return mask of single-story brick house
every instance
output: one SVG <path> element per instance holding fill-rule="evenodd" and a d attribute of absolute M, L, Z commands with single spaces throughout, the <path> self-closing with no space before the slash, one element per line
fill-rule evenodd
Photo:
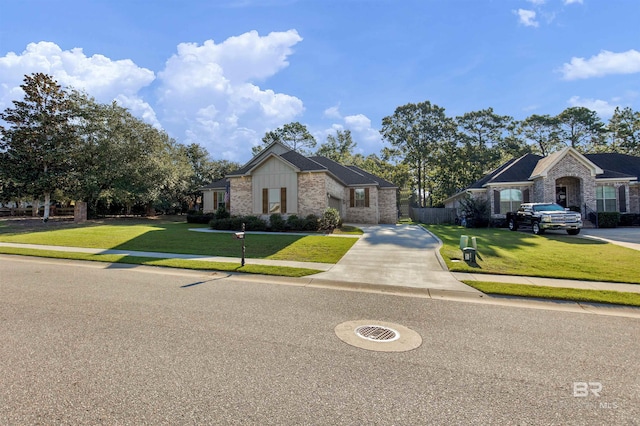
<path fill-rule="evenodd" d="M 334 161 L 322 156 L 307 157 L 278 142 L 274 142 L 254 157 L 240 169 L 228 174 L 224 179 L 212 183 L 203 187 L 203 212 L 214 212 L 221 206 L 225 206 L 232 216 L 258 215 L 267 218 L 274 213 L 279 213 L 286 217 L 292 213 L 302 217 L 312 214 L 321 216 L 327 207 L 338 209 L 343 222 L 372 224 L 385 223 L 397 223 L 397 190 L 396 186 L 355 166 L 343 166 Z"/>
<path fill-rule="evenodd" d="M 516 210 L 522 202 L 553 202 L 582 212 L 583 218 L 587 218 L 588 213 L 599 212 L 640 213 L 640 157 L 616 153 L 582 154 L 573 148 L 569 147 L 545 157 L 530 154 L 508 161 L 467 188 L 445 200 L 445 207 L 459 208 L 459 200 L 469 194 L 474 197 L 484 198 L 490 202 L 492 218 L 504 218 L 506 212 Z"/>

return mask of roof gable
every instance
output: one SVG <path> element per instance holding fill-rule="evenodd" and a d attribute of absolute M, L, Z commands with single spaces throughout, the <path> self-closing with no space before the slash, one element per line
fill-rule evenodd
<path fill-rule="evenodd" d="M 521 157 L 516 159 L 512 159 L 503 164 L 471 185 L 468 189 L 479 189 L 492 184 L 512 182 L 523 182 L 528 181 L 531 174 L 538 163 L 543 157 L 533 154 L 526 154 Z"/>
<path fill-rule="evenodd" d="M 572 156 L 587 168 L 590 172 L 592 176 L 596 176 L 605 172 L 603 170 L 575 149 L 571 147 L 567 147 L 561 150 L 539 160 L 535 168 L 531 174 L 530 179 L 533 179 L 541 177 L 546 177 L 550 170 L 567 156 Z"/>
<path fill-rule="evenodd" d="M 329 173 L 338 180 L 347 186 L 354 186 L 358 185 L 369 186 L 367 185 L 391 188 L 395 188 L 395 185 L 385 180 L 367 172 L 355 166 L 344 166 L 328 158 L 320 156 L 307 157 L 287 147 L 276 140 L 254 157 L 242 167 L 228 174 L 227 177 L 250 175 L 263 164 L 273 158 L 276 158 L 285 163 L 298 172 L 322 172 Z"/>

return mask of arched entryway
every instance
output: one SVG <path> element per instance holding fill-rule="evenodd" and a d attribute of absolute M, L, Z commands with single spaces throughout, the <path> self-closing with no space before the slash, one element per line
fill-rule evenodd
<path fill-rule="evenodd" d="M 574 177 L 564 177 L 556 179 L 555 202 L 566 208 L 571 208 L 581 212 L 581 207 L 583 203 L 582 194 L 582 183 L 581 179 Z"/>

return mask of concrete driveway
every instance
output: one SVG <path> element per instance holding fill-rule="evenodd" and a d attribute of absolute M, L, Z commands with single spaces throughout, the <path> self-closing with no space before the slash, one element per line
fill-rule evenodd
<path fill-rule="evenodd" d="M 339 262 L 327 271 L 310 277 L 314 278 L 370 284 L 466 292 L 480 294 L 478 291 L 460 282 L 442 266 L 438 258 L 437 251 L 440 245 L 438 240 L 422 227 L 415 225 L 376 225 L 366 226 L 358 225 L 365 233 Z"/>
<path fill-rule="evenodd" d="M 580 235 L 585 238 L 597 239 L 629 248 L 640 250 L 640 227 L 625 227 L 623 228 L 587 228 L 582 230 Z"/>

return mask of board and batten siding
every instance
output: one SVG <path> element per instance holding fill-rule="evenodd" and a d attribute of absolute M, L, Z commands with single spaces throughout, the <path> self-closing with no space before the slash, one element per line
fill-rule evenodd
<path fill-rule="evenodd" d="M 264 162 L 259 168 L 253 171 L 252 176 L 252 186 L 253 214 L 260 215 L 263 211 L 263 206 L 262 201 L 264 188 L 286 188 L 286 212 L 289 214 L 297 213 L 298 186 L 297 181 L 297 172 L 288 164 L 277 158 L 273 157 Z"/>

